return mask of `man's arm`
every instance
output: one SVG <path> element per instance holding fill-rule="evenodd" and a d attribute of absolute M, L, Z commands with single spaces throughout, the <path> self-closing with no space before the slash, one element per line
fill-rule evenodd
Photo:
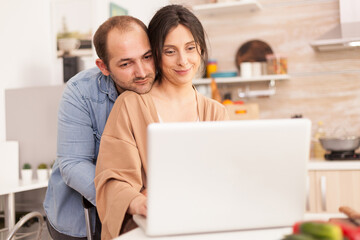
<path fill-rule="evenodd" d="M 95 168 L 94 159 L 96 158 L 95 153 L 95 137 L 93 128 L 88 107 L 82 97 L 76 86 L 68 84 L 64 92 L 59 106 L 58 123 L 58 131 L 57 152 L 60 170 L 63 179 L 66 184 L 78 192 L 95 205 L 95 187 L 93 182 L 95 175 Z"/>

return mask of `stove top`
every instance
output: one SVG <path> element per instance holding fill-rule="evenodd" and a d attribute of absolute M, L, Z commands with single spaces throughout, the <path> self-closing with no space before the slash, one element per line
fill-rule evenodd
<path fill-rule="evenodd" d="M 346 151 L 344 152 L 334 152 L 326 153 L 325 155 L 325 159 L 328 160 L 360 160 L 360 155 L 359 153 L 355 153 L 355 151 Z"/>

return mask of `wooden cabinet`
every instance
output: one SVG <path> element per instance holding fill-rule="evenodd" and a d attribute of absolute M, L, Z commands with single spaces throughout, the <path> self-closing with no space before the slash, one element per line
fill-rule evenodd
<path fill-rule="evenodd" d="M 360 211 L 360 170 L 310 170 L 308 176 L 308 186 L 307 207 L 307 211 L 319 213 L 323 212 L 332 213 L 338 213 L 338 207 L 345 205 Z"/>

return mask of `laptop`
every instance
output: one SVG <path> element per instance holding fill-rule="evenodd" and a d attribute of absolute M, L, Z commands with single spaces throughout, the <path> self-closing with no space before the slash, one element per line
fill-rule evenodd
<path fill-rule="evenodd" d="M 139 215 L 134 215 L 134 220 L 145 232 L 149 236 L 159 236 L 241 230 L 280 227 L 287 227 L 302 219 L 305 211 L 306 180 L 310 146 L 311 126 L 310 120 L 304 119 L 272 119 L 270 120 L 252 120 L 209 122 L 155 123 L 148 126 L 147 132 L 148 176 L 148 198 L 147 202 L 148 214 L 147 219 Z"/>

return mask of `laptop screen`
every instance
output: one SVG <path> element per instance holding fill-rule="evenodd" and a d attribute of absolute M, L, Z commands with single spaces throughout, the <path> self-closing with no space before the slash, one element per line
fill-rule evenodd
<path fill-rule="evenodd" d="M 305 208 L 306 164 L 309 158 L 311 127 L 311 122 L 306 119 L 275 119 L 271 120 L 254 120 L 210 122 L 173 123 L 151 124 L 148 128 L 148 213 L 146 234 L 153 236 L 160 235 L 194 233 L 288 226 L 302 219 Z"/>

